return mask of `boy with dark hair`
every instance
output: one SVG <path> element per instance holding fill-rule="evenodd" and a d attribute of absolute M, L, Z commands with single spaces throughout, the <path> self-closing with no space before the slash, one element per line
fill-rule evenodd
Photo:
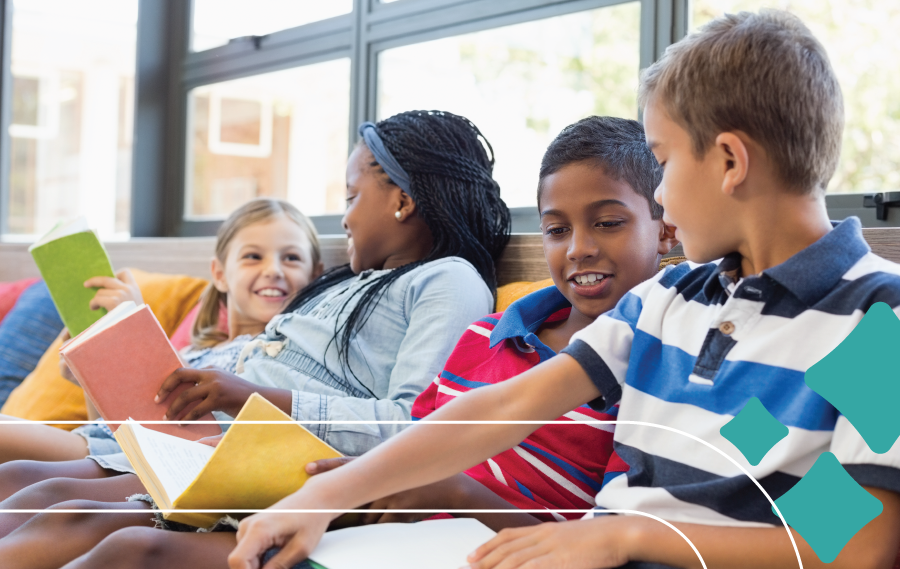
<path fill-rule="evenodd" d="M 835 456 L 851 479 L 818 502 L 833 501 L 832 527 L 848 521 L 840 491 L 858 483 L 882 503 L 882 512 L 853 535 L 829 567 L 889 568 L 900 541 L 900 443 L 881 455 L 872 451 L 843 414 L 804 383 L 804 374 L 852 332 L 867 310 L 878 301 L 900 308 L 900 267 L 871 254 L 855 217 L 831 226 L 822 196 L 837 163 L 843 122 L 840 90 L 822 46 L 796 17 L 780 11 L 726 15 L 674 46 L 642 78 L 641 97 L 648 143 L 665 172 L 656 194 L 692 262 L 672 267 L 627 293 L 615 308 L 576 334 L 561 355 L 499 385 L 477 390 L 431 415 L 431 420 L 549 420 L 584 402 L 599 410 L 621 403 L 614 448 L 630 467 L 627 474 L 608 481 L 597 497 L 598 509 L 638 512 L 664 520 L 670 527 L 642 515 L 602 515 L 579 521 L 505 530 L 469 557 L 476 569 L 639 567 L 701 567 L 695 547 L 709 568 L 798 567 L 793 546 L 766 498 L 743 472 L 749 472 L 774 500 L 801 487 L 799 480 Z M 428 425 L 426 420 L 345 467 L 311 480 L 302 490 L 273 507 L 297 509 L 353 508 L 377 497 L 442 478 L 517 443 L 534 430 L 533 424 Z M 288 566 L 313 548 L 333 515 L 271 513 L 244 519 L 230 563 L 232 569 L 258 567 L 257 556 L 273 544 L 283 550 L 265 569 Z M 755 399 L 788 433 L 753 464 L 720 431 Z M 822 560 L 798 532 L 792 532 L 805 568 L 823 566 Z M 860 389 L 856 378 L 847 378 L 847 390 Z"/>

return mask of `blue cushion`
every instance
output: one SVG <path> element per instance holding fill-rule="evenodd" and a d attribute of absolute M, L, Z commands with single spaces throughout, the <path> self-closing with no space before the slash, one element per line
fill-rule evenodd
<path fill-rule="evenodd" d="M 44 281 L 40 281 L 23 291 L 14 306 L 0 324 L 0 406 L 4 403 L 12 390 L 32 372 L 42 356 L 64 327 Z"/>

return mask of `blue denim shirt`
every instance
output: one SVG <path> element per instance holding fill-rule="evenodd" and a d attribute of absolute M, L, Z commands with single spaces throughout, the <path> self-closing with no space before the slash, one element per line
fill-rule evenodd
<path fill-rule="evenodd" d="M 470 323 L 491 312 L 493 299 L 489 289 L 471 264 L 457 257 L 449 257 L 425 264 L 403 275 L 389 286 L 363 326 L 350 342 L 349 360 L 351 373 L 343 369 L 338 354 L 335 330 L 344 323 L 362 294 L 357 294 L 343 310 L 344 303 L 369 280 L 387 271 L 366 271 L 325 291 L 318 299 L 295 312 L 278 316 L 269 323 L 263 337 L 266 341 L 285 342 L 275 357 L 257 349 L 245 363 L 242 377 L 256 384 L 293 390 L 292 419 L 319 421 L 409 420 L 413 401 L 433 380 L 441 370 L 457 341 Z M 338 424 L 334 425 L 308 425 L 312 432 L 345 455 L 358 456 L 401 430 L 405 425 Z"/>

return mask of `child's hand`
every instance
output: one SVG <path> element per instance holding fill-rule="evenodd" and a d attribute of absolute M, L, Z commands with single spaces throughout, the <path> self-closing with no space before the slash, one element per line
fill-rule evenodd
<path fill-rule="evenodd" d="M 526 566 L 530 569 L 548 569 L 562 567 L 569 569 L 602 569 L 619 567 L 629 561 L 622 533 L 617 531 L 616 519 L 611 516 L 600 518 L 566 522 L 550 522 L 528 527 L 501 530 L 497 536 L 478 548 L 468 557 L 469 569 L 513 569 Z"/>
<path fill-rule="evenodd" d="M 216 448 L 221 441 L 225 434 L 224 433 L 215 436 L 205 437 L 195 441 L 201 444 L 207 445 Z"/>
<path fill-rule="evenodd" d="M 60 356 L 58 364 L 59 373 L 63 378 L 80 387 L 78 380 L 74 376 L 63 358 Z M 71 336 L 67 328 L 64 328 L 61 333 L 59 338 L 62 342 L 60 349 L 66 346 L 65 345 L 71 341 Z"/>
<path fill-rule="evenodd" d="M 171 374 L 163 383 L 155 399 L 156 403 L 162 403 L 182 382 L 193 385 L 179 394 L 169 406 L 163 420 L 188 421 L 195 420 L 214 410 L 222 411 L 232 416 L 236 416 L 250 396 L 255 392 L 260 391 L 260 387 L 225 371 L 210 368 L 201 370 L 186 368 L 180 368 Z M 201 401 L 188 412 L 182 416 L 183 409 L 195 401 Z"/>
<path fill-rule="evenodd" d="M 99 288 L 89 305 L 92 310 L 103 308 L 109 311 L 116 307 L 123 302 L 131 300 L 137 305 L 143 304 L 143 299 L 139 288 L 128 268 L 117 273 L 116 278 L 101 276 L 89 278 L 83 285 L 87 288 Z"/>
<path fill-rule="evenodd" d="M 267 562 L 263 569 L 276 569 L 290 567 L 308 557 L 318 543 L 335 514 L 291 513 L 280 513 L 276 511 L 268 511 L 253 515 L 241 521 L 237 534 L 237 546 L 228 557 L 229 569 L 260 569 L 260 556 L 271 548 L 280 547 L 281 551 Z M 301 491 L 284 499 L 272 506 L 270 510 L 287 509 L 323 509 L 331 507 L 316 500 L 314 491 L 305 494 L 311 497 L 306 500 L 302 488 Z M 309 487 L 313 480 L 309 480 L 303 488 Z"/>

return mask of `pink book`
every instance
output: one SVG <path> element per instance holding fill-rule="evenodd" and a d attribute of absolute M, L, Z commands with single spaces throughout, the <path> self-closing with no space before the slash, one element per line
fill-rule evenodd
<path fill-rule="evenodd" d="M 124 302 L 64 346 L 59 352 L 103 419 L 110 421 L 140 420 L 162 420 L 169 406 L 179 394 L 190 386 L 183 383 L 161 403 L 155 403 L 154 399 L 163 382 L 172 372 L 183 366 L 177 354 L 155 316 L 147 305 L 135 306 L 134 302 Z M 221 434 L 221 428 L 214 424 L 191 424 L 182 426 L 172 422 L 171 424 L 147 424 L 146 428 L 190 440 Z M 199 420 L 216 420 L 210 413 Z M 109 427 L 115 431 L 120 425 L 114 424 Z"/>

